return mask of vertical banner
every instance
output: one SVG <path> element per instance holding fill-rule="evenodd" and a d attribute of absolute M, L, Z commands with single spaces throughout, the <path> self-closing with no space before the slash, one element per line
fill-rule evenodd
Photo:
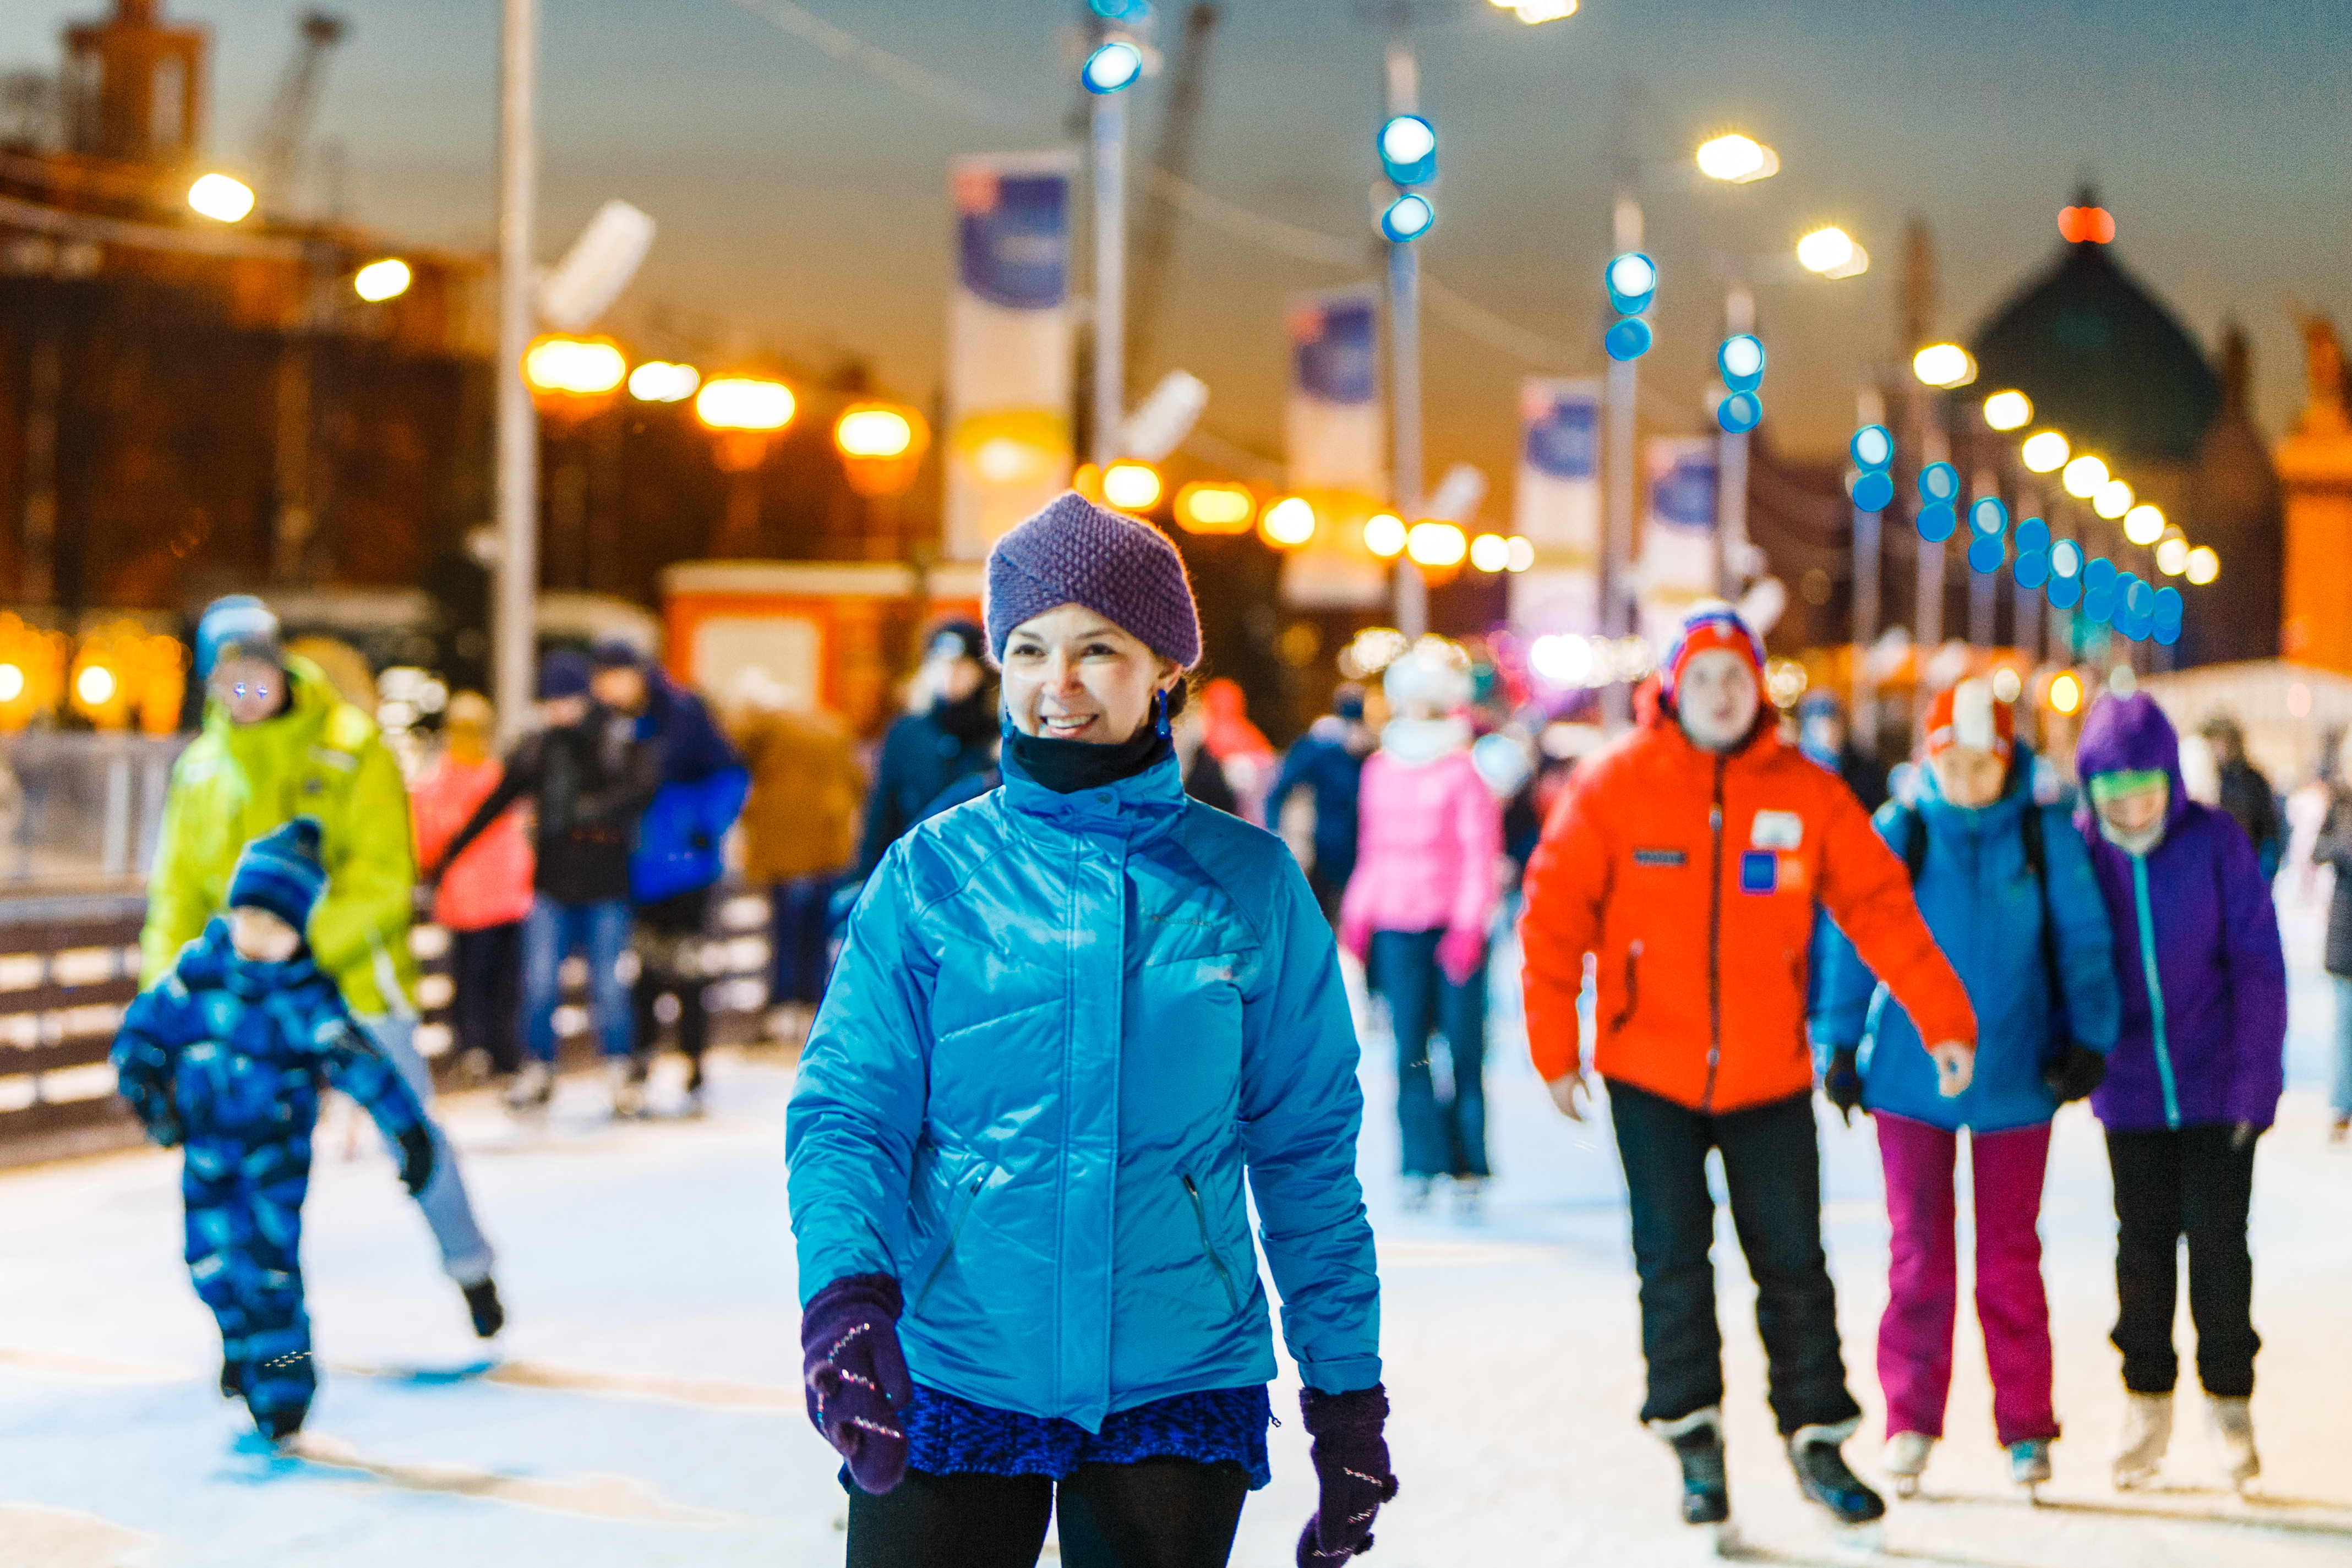
<path fill-rule="evenodd" d="M 1652 437 L 1645 443 L 1643 470 L 1645 504 L 1637 574 L 1641 631 L 1655 650 L 1663 651 L 1671 642 L 1682 618 L 1696 601 L 1717 595 L 1716 545 L 1719 445 L 1714 437 Z"/>
<path fill-rule="evenodd" d="M 1533 565 L 1509 579 L 1511 623 L 1527 636 L 1564 633 L 1592 635 L 1600 632 L 1599 578 L 1602 543 L 1599 452 L 1602 394 L 1601 380 L 1528 377 L 1522 383 L 1519 412 L 1521 436 L 1514 500 L 1514 530 L 1534 547 Z"/>
<path fill-rule="evenodd" d="M 1365 287 L 1296 297 L 1287 313 L 1293 373 L 1284 418 L 1288 486 L 1315 505 L 1318 526 L 1310 542 L 1291 553 L 1283 567 L 1282 591 L 1285 601 L 1297 608 L 1343 609 L 1378 606 L 1387 596 L 1388 567 L 1362 546 L 1361 523 L 1378 508 L 1387 486 L 1383 423 L 1378 392 L 1379 293 Z"/>
<path fill-rule="evenodd" d="M 961 157 L 950 162 L 950 183 L 957 218 L 957 275 L 949 326 L 943 556 L 950 560 L 981 560 L 994 539 L 1067 486 L 1072 470 L 1073 329 L 1067 306 L 1071 190 L 1076 165 L 1076 152 L 1060 151 Z"/>

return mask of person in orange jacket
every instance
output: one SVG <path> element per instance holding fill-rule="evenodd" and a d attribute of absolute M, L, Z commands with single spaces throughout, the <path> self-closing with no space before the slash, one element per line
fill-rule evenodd
<path fill-rule="evenodd" d="M 1709 1148 L 1721 1150 L 1735 1230 L 1759 1288 L 1758 1323 L 1769 1358 L 1769 1400 L 1803 1493 L 1846 1526 L 1879 1518 L 1885 1503 L 1848 1469 L 1840 1451 L 1861 1417 L 1846 1383 L 1821 1228 L 1820 1166 L 1804 1019 L 1808 943 L 1818 901 L 1931 1041 L 1945 1094 L 1965 1089 L 1973 1064 L 1975 1023 L 1968 996 L 1918 915 L 1904 863 L 1883 843 L 1848 787 L 1779 737 L 1775 714 L 1760 702 L 1763 649 L 1731 605 L 1705 601 L 1689 614 L 1662 671 L 1654 710 L 1638 728 L 1583 766 L 1553 812 L 1528 870 L 1522 934 L 1527 1026 L 1534 1061 L 1562 1113 L 1580 1121 L 1589 1110 L 1577 1006 L 1588 954 L 1595 959 L 1597 1040 L 1589 1063 L 1602 1076 L 1627 1183 L 1649 1385 L 1642 1419 L 1681 1459 L 1685 1521 L 1720 1525 L 1730 1517 L 1723 1459 L 1721 1345 L 1710 1257 L 1716 1214 L 1705 1164 Z"/>

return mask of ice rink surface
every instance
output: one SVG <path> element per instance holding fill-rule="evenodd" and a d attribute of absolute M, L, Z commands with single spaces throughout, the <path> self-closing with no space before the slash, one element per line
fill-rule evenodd
<path fill-rule="evenodd" d="M 373 1137 L 324 1128 L 306 1220 L 305 1267 L 324 1384 L 299 1458 L 270 1453 L 215 1388 L 219 1340 L 181 1264 L 177 1156 L 150 1151 L 0 1175 L 0 1568 L 617 1568 L 840 1563 L 845 1511 L 832 1456 L 803 1418 L 781 1129 L 790 1070 L 772 1061 L 722 1060 L 708 1119 L 611 1125 L 600 1088 L 568 1082 L 544 1129 L 520 1129 L 480 1094 L 443 1104 L 499 1262 L 512 1326 L 485 1352 Z M 1526 1064 L 1508 984 L 1499 986 L 1488 1092 L 1496 1178 L 1482 1219 L 1400 1212 L 1390 1046 L 1370 1028 L 1361 1167 L 1381 1241 L 1391 1446 L 1403 1492 L 1382 1515 L 1371 1563 L 1416 1568 L 1700 1563 L 1707 1544 L 1677 1523 L 1672 1458 L 1635 1424 L 1643 1381 L 1621 1178 L 1606 1127 L 1561 1120 Z M 2325 1147 L 2324 1071 L 2333 1012 L 2310 909 L 2289 917 L 2296 981 L 2288 1103 L 2261 1152 L 2253 1217 L 2261 1381 L 2254 1406 L 2266 1472 L 2247 1500 L 2218 1490 L 2195 1405 L 2186 1396 L 2165 1490 L 2118 1497 L 2104 1479 L 2122 1397 L 2111 1347 L 2113 1218 L 2098 1131 L 2080 1106 L 2060 1117 L 2043 1221 L 2064 1437 L 2042 1508 L 2011 1491 L 1992 1435 L 1980 1343 L 1964 1309 L 1950 1423 L 1920 1500 L 1894 1508 L 1881 1559 L 1973 1568 L 2347 1564 L 2352 1548 L 2352 1151 Z M 1725 1218 L 1718 1239 L 1734 1504 L 1754 1559 L 1789 1563 L 1855 1561 L 1799 1500 L 1765 1408 L 1749 1285 Z M 1872 1477 L 1880 1433 L 1871 1344 L 1884 1296 L 1885 1228 L 1870 1132 L 1823 1117 L 1829 1230 L 1853 1389 L 1871 1415 L 1850 1455 Z M 1234 1561 L 1241 1568 L 1283 1568 L 1313 1496 L 1293 1385 L 1276 1391 L 1275 1482 L 1249 1500 Z"/>

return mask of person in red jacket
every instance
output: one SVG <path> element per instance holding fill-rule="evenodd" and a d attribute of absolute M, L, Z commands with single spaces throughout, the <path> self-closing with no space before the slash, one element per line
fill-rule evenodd
<path fill-rule="evenodd" d="M 1769 1354 L 1770 1402 L 1803 1493 L 1846 1525 L 1879 1518 L 1885 1503 L 1846 1467 L 1840 1447 L 1857 1428 L 1861 1411 L 1847 1389 L 1821 1229 L 1820 1171 L 1804 1015 L 1808 944 L 1818 901 L 1930 1040 L 1945 1094 L 1965 1089 L 1973 1064 L 1975 1023 L 1968 996 L 1917 914 L 1904 864 L 1880 840 L 1848 787 L 1778 737 L 1775 715 L 1760 702 L 1763 650 L 1730 605 L 1706 601 L 1689 614 L 1662 671 L 1655 708 L 1639 727 L 1583 766 L 1554 810 L 1528 870 L 1522 936 L 1527 1026 L 1534 1061 L 1562 1113 L 1580 1120 L 1588 1107 L 1577 1007 L 1588 955 L 1596 960 L 1595 1068 L 1604 1080 L 1628 1190 L 1649 1385 L 1643 1418 L 1682 1461 L 1685 1521 L 1718 1525 L 1730 1516 L 1723 1458 L 1721 1344 L 1709 1252 L 1716 1223 L 1706 1155 L 1720 1149 L 1736 1233 L 1759 1288 L 1758 1323 Z"/>

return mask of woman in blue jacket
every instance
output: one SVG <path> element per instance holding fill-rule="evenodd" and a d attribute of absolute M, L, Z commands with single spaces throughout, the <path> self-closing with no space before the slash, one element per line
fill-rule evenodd
<path fill-rule="evenodd" d="M 803 1054 L 788 1118 L 789 1192 L 803 1299 L 803 1335 L 811 1416 L 847 1460 L 851 1568 L 1034 1564 L 1057 1500 L 1065 1563 L 1223 1564 L 1246 1491 L 1266 1481 L 1272 1341 L 1243 1187 L 1255 1196 L 1323 1495 L 1298 1546 L 1300 1564 L 1336 1563 L 1370 1545 L 1372 1514 L 1394 1490 L 1384 1442 L 1374 1249 L 1355 1173 L 1358 1051 L 1328 928 L 1280 840 L 1184 797 L 1168 732 L 1201 651 L 1197 615 L 1180 556 L 1149 526 L 1066 494 L 1002 538 L 988 559 L 987 638 L 1003 674 L 1003 787 L 923 822 L 890 847 L 860 896 L 834 980 Z"/>
<path fill-rule="evenodd" d="M 2106 908 L 2065 802 L 2039 803 L 2032 793 L 2033 755 L 2013 740 L 2013 716 L 1983 680 L 1969 680 L 1941 695 L 1931 713 L 1918 800 L 1883 806 L 1873 819 L 1881 835 L 1912 867 L 1920 912 L 1969 991 L 1980 1024 L 1973 1081 L 1948 1098 L 1912 1024 L 1833 926 L 1826 935 L 1821 996 L 1811 1024 L 1829 1097 L 1849 1114 L 1857 1103 L 1874 1113 L 1891 1225 L 1889 1296 L 1876 1349 L 1889 1437 L 1884 1463 L 1900 1495 L 1912 1495 L 1943 1427 L 1950 1379 L 1958 1290 L 1954 1183 L 1959 1130 L 1968 1129 L 1976 1229 L 1976 1302 L 1994 1389 L 1995 1428 L 2021 1485 L 2050 1479 L 2049 1446 L 2059 1431 L 2053 1406 L 2053 1364 L 2037 1224 L 2054 1109 L 2095 1089 L 2117 1034 L 2120 1011 Z"/>

